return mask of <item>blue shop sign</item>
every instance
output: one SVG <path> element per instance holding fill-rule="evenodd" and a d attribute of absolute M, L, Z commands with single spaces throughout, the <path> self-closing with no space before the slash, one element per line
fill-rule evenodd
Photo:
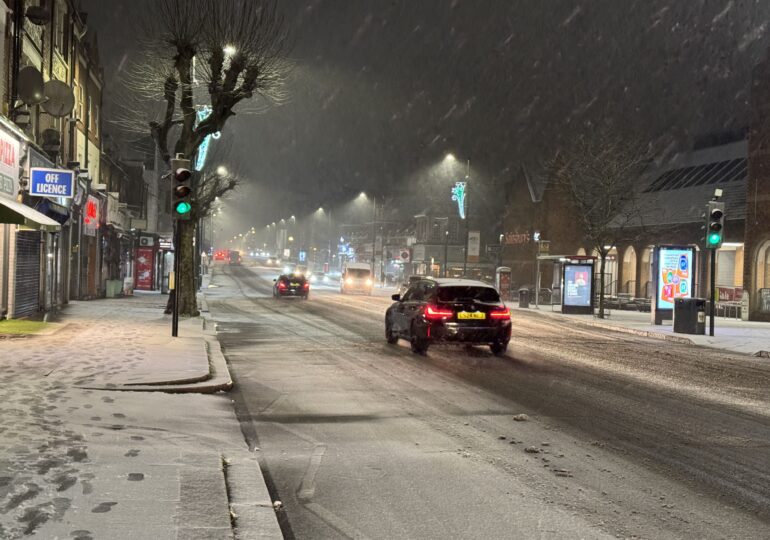
<path fill-rule="evenodd" d="M 74 179 L 75 175 L 74 171 L 68 170 L 41 168 L 30 168 L 30 196 L 49 197 L 72 198 L 74 193 Z"/>

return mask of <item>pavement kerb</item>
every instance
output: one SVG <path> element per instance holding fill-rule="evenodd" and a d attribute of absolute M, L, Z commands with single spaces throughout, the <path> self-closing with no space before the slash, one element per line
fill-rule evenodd
<path fill-rule="evenodd" d="M 264 539 L 273 539 L 278 540 L 283 538 L 273 502 L 270 496 L 257 458 L 253 453 L 241 454 L 237 458 L 228 456 L 223 457 L 225 478 L 228 492 L 228 501 L 234 524 L 235 537 L 239 540 Z"/>
<path fill-rule="evenodd" d="M 535 310 L 520 308 L 514 308 L 515 311 L 521 311 L 534 314 L 544 318 L 554 318 L 580 326 L 595 327 L 638 336 L 690 345 L 695 345 L 694 341 L 688 338 L 679 336 L 674 336 L 661 332 L 656 332 L 629 328 L 608 322 L 591 320 L 591 321 L 578 320 L 555 312 L 544 312 L 539 310 Z"/>
<path fill-rule="evenodd" d="M 78 387 L 87 389 L 100 390 L 146 392 L 187 393 L 214 393 L 222 391 L 228 391 L 232 388 L 233 384 L 221 346 L 216 336 L 205 330 L 206 320 L 210 317 L 203 317 L 201 322 L 204 327 L 204 334 L 201 338 L 205 343 L 209 366 L 209 374 L 203 377 L 178 381 L 156 382 L 149 384 L 136 383 L 97 385 L 83 385 Z"/>

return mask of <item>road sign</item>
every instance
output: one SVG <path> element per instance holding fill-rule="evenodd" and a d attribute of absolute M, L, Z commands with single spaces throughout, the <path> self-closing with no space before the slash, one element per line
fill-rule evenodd
<path fill-rule="evenodd" d="M 58 198 L 72 198 L 74 194 L 74 184 L 75 172 L 71 170 L 36 168 L 30 168 L 30 195 L 39 197 Z"/>

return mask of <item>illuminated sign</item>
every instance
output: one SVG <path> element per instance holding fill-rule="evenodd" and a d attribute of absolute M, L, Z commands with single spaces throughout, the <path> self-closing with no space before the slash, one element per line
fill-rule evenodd
<path fill-rule="evenodd" d="M 593 264 L 565 264 L 564 269 L 564 293 L 563 304 L 566 306 L 575 306 L 588 307 L 592 305 L 592 278 Z"/>
<path fill-rule="evenodd" d="M 89 225 L 95 224 L 98 218 L 98 202 L 93 198 L 89 196 L 85 209 L 84 218 L 84 224 Z"/>
<path fill-rule="evenodd" d="M 466 215 L 465 201 L 466 199 L 466 192 L 467 182 L 456 182 L 454 187 L 452 187 L 451 192 L 452 200 L 457 202 L 459 214 L 461 219 L 465 219 Z"/>
<path fill-rule="evenodd" d="M 18 184 L 19 176 L 19 158 L 20 144 L 16 139 L 0 131 L 0 196 L 15 197 L 19 188 Z"/>
<path fill-rule="evenodd" d="M 694 249 L 689 247 L 671 247 L 661 246 L 659 249 L 657 271 L 657 285 L 656 310 L 673 310 L 675 299 L 692 297 Z"/>
<path fill-rule="evenodd" d="M 75 175 L 74 171 L 68 170 L 37 168 L 30 168 L 30 195 L 44 197 L 49 197 L 72 198 L 74 194 L 74 179 Z"/>
<path fill-rule="evenodd" d="M 212 135 L 206 136 L 200 145 L 197 151 L 197 155 L 195 163 L 195 171 L 201 171 L 204 167 L 210 142 L 211 139 L 219 139 L 221 135 L 221 132 L 217 132 Z M 209 106 L 203 106 L 196 112 L 196 126 L 206 119 L 213 112 Z"/>
<path fill-rule="evenodd" d="M 84 229 L 83 233 L 89 236 L 96 236 L 96 230 L 99 225 L 99 218 L 100 204 L 97 198 L 89 195 L 85 203 L 83 210 L 83 217 Z"/>

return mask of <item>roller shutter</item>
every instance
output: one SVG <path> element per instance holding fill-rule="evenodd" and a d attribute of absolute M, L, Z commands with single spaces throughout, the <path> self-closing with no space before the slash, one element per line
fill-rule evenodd
<path fill-rule="evenodd" d="M 21 317 L 33 315 L 39 311 L 40 263 L 40 233 L 33 231 L 18 231 L 16 238 L 16 247 L 17 251 L 16 266 L 15 301 L 15 310 L 14 317 Z"/>

